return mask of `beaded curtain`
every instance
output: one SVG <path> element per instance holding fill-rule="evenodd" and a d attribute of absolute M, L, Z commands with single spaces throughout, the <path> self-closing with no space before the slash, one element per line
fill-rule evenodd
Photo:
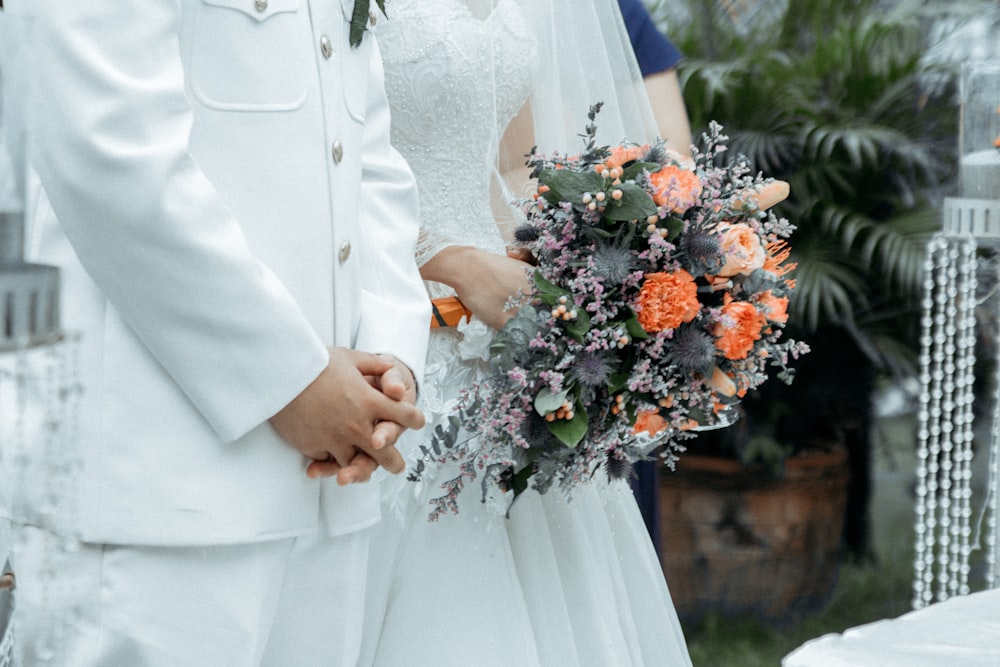
<path fill-rule="evenodd" d="M 986 456 L 986 468 L 972 467 L 975 442 L 974 420 L 977 311 L 989 301 L 993 310 L 978 323 L 984 328 L 1000 324 L 1000 300 L 989 298 L 995 287 L 980 301 L 977 291 L 980 276 L 994 285 L 1000 285 L 996 259 L 1000 236 L 1000 60 L 968 60 L 962 65 L 959 147 L 960 197 L 944 199 L 942 231 L 929 242 L 924 267 L 920 360 L 922 388 L 919 401 L 915 560 L 913 603 L 914 609 L 970 592 L 971 554 L 984 546 L 985 584 L 988 589 L 1000 586 L 998 566 L 998 492 L 1000 488 L 1000 341 L 994 332 L 989 347 L 994 351 L 992 416 L 986 452 L 979 445 L 979 457 Z M 985 472 L 986 500 L 973 504 L 973 476 Z"/>

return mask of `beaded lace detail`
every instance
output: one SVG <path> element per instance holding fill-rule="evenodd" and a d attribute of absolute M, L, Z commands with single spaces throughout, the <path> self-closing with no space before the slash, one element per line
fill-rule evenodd
<path fill-rule="evenodd" d="M 386 74 L 386 88 L 392 113 L 392 141 L 414 170 L 419 190 L 421 210 L 421 233 L 417 251 L 418 262 L 422 264 L 448 245 L 470 245 L 496 253 L 504 253 L 505 245 L 491 208 L 491 183 L 497 163 L 499 137 L 527 99 L 531 83 L 535 47 L 518 0 L 485 0 L 476 4 L 475 0 L 393 0 L 389 6 L 390 21 L 379 29 Z M 433 298 L 452 293 L 440 284 L 427 284 Z"/>

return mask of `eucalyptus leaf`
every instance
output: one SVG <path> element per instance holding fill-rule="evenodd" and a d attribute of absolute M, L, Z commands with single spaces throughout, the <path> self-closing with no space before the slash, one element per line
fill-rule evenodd
<path fill-rule="evenodd" d="M 568 391 L 564 391 L 557 394 L 552 393 L 547 387 L 543 387 L 536 396 L 534 402 L 534 406 L 536 411 L 539 415 L 544 416 L 557 410 L 563 406 L 567 401 L 568 395 Z"/>

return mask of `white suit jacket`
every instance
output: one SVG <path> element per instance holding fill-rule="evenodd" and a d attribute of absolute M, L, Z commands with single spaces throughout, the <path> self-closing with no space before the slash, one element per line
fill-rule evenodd
<path fill-rule="evenodd" d="M 406 164 L 389 145 L 389 119 L 380 58 L 370 31 L 358 50 L 347 45 L 353 0 L 33 0 L 36 27 L 28 152 L 41 184 L 30 207 L 32 258 L 64 268 L 64 328 L 83 333 L 82 467 L 78 516 L 84 540 L 136 544 L 211 544 L 256 541 L 305 533 L 322 526 L 333 534 L 359 529 L 378 520 L 377 488 L 372 484 L 343 488 L 305 478 L 306 459 L 278 438 L 266 421 L 315 379 L 327 362 L 327 345 L 395 353 L 420 375 L 425 352 L 430 307 L 413 259 L 418 230 L 415 185 Z"/>

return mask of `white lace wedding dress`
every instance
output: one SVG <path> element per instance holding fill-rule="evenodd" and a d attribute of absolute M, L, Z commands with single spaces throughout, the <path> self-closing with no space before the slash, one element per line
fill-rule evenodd
<path fill-rule="evenodd" d="M 690 664 L 683 636 L 656 556 L 627 483 L 596 480 L 567 502 L 557 490 L 542 496 L 529 490 L 516 502 L 509 519 L 471 489 L 460 495 L 460 513 L 428 523 L 429 498 L 442 493 L 433 479 L 417 484 L 393 478 L 382 481 L 386 507 L 373 538 L 362 663 L 389 666 L 592 665 L 599 667 Z M 414 168 L 420 190 L 423 233 L 419 255 L 424 260 L 448 244 L 472 245 L 501 254 L 506 249 L 490 206 L 490 166 L 496 162 L 496 138 L 529 97 L 533 67 L 532 37 L 517 0 L 484 0 L 482 8 L 466 0 L 391 0 L 389 24 L 378 27 L 393 118 L 393 141 Z M 470 326 L 432 331 L 421 403 L 431 423 L 444 418 L 461 389 L 482 375 L 490 331 L 476 320 Z M 412 454 L 424 436 L 418 432 L 400 444 Z M 431 284 L 432 297 L 445 295 L 444 287 Z M 439 470 L 438 480 L 455 476 Z"/>

